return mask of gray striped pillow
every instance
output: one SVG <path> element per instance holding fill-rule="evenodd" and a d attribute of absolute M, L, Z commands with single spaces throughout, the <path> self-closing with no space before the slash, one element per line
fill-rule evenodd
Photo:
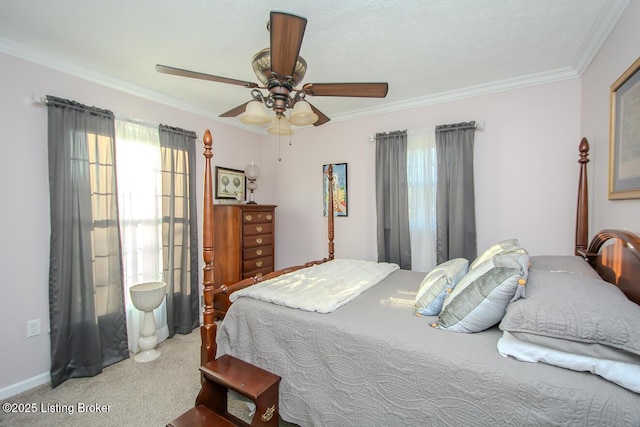
<path fill-rule="evenodd" d="M 528 275 L 529 255 L 523 248 L 510 251 L 506 251 L 492 257 L 478 265 L 463 277 L 445 301 L 437 322 L 431 326 L 451 331 L 470 333 L 485 330 L 499 323 L 504 316 L 509 302 L 514 296 L 519 285 L 525 283 Z"/>

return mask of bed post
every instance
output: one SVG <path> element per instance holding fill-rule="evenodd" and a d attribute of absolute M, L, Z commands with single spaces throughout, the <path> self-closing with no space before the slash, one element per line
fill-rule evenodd
<path fill-rule="evenodd" d="M 203 155 L 205 158 L 204 181 L 203 214 L 203 257 L 204 261 L 203 286 L 204 305 L 203 310 L 203 323 L 200 328 L 201 338 L 201 364 L 204 365 L 208 362 L 215 359 L 216 353 L 216 339 L 217 327 L 214 317 L 215 313 L 213 305 L 214 293 L 214 240 L 213 193 L 211 168 L 212 148 L 212 137 L 210 132 L 207 128 L 203 137 L 204 149 Z"/>
<path fill-rule="evenodd" d="M 328 260 L 334 260 L 334 202 L 333 181 L 334 181 L 332 164 L 329 164 L 327 169 L 328 187 L 328 199 L 327 203 L 328 213 Z"/>
<path fill-rule="evenodd" d="M 586 138 L 582 138 L 579 147 L 580 157 L 578 161 L 580 164 L 580 172 L 578 190 L 578 196 L 576 218 L 575 251 L 575 255 L 586 257 L 588 241 L 588 212 L 588 188 L 587 171 L 586 166 L 589 161 L 588 157 L 589 151 L 589 144 Z"/>

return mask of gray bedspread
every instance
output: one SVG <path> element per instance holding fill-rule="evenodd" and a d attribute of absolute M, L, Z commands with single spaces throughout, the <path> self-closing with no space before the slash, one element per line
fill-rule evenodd
<path fill-rule="evenodd" d="M 640 396 L 590 373 L 577 372 L 539 363 L 527 363 L 500 356 L 495 348 L 501 332 L 496 328 L 477 334 L 461 334 L 435 329 L 428 326 L 435 318 L 413 316 L 413 301 L 424 274 L 399 270 L 348 304 L 329 314 L 314 313 L 271 304 L 244 297 L 238 299 L 229 310 L 218 332 L 218 355 L 228 353 L 280 375 L 280 412 L 283 419 L 304 426 L 525 426 L 640 426 Z"/>

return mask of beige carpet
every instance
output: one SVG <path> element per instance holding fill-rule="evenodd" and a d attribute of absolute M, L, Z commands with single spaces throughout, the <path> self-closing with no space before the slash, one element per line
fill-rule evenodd
<path fill-rule="evenodd" d="M 0 413 L 0 426 L 69 426 L 88 427 L 97 426 L 106 427 L 110 426 L 155 427 L 163 426 L 193 406 L 200 387 L 199 377 L 200 335 L 197 329 L 189 335 L 178 335 L 159 344 L 162 354 L 158 360 L 146 363 L 137 363 L 131 358 L 108 367 L 95 377 L 70 379 L 53 390 L 48 383 L 2 401 L 3 409 Z M 231 399 L 228 410 L 243 420 L 248 420 L 248 407 L 243 403 Z M 21 413 L 5 412 L 6 403 L 26 406 Z M 292 425 L 281 421 L 281 427 Z M 29 409 L 34 412 L 23 412 Z"/>

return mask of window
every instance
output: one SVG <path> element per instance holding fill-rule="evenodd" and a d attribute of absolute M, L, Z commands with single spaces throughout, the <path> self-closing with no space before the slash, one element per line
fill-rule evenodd
<path fill-rule="evenodd" d="M 128 333 L 130 350 L 137 351 L 137 343 L 141 321 L 141 314 L 131 303 L 129 289 L 133 285 L 144 282 L 163 281 L 162 252 L 162 212 L 161 181 L 162 177 L 159 135 L 158 129 L 132 122 L 116 120 L 116 150 L 118 194 L 125 295 Z M 167 338 L 168 334 L 165 302 L 155 312 L 159 342 Z"/>
<path fill-rule="evenodd" d="M 411 242 L 411 270 L 429 272 L 436 264 L 436 188 L 436 160 L 435 135 L 432 129 L 430 132 L 407 131 L 407 176 L 410 236 Z"/>

